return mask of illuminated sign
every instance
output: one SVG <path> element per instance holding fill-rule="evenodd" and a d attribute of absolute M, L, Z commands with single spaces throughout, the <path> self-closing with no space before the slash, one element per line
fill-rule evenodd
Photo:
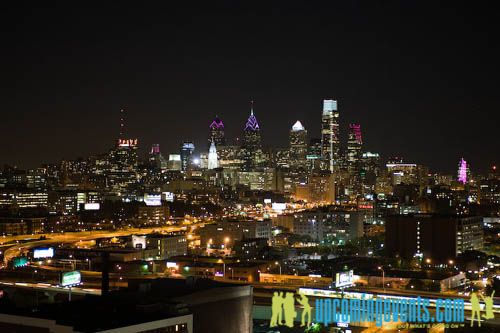
<path fill-rule="evenodd" d="M 146 236 L 142 236 L 132 235 L 132 246 L 137 249 L 145 249 L 146 247 Z"/>
<path fill-rule="evenodd" d="M 354 278 L 353 274 L 353 270 L 349 270 L 351 271 L 336 273 L 336 279 L 335 286 L 338 287 L 343 287 L 353 285 Z"/>
<path fill-rule="evenodd" d="M 29 263 L 28 262 L 27 257 L 14 257 L 12 261 L 14 269 L 15 268 L 25 266 Z"/>
<path fill-rule="evenodd" d="M 161 194 L 144 194 L 144 203 L 148 206 L 161 206 Z"/>
<path fill-rule="evenodd" d="M 272 209 L 275 210 L 281 210 L 281 211 L 286 209 L 286 203 L 272 203 Z"/>
<path fill-rule="evenodd" d="M 81 273 L 78 271 L 72 271 L 68 272 L 62 273 L 61 278 L 61 286 L 66 287 L 77 285 L 81 283 Z"/>
<path fill-rule="evenodd" d="M 100 204 L 98 203 L 85 203 L 84 206 L 84 210 L 99 210 L 100 208 Z"/>
<path fill-rule="evenodd" d="M 272 202 L 272 200 L 270 199 L 264 199 L 264 203 L 267 204 L 271 204 Z"/>
<path fill-rule="evenodd" d="M 167 262 L 166 264 L 167 268 L 178 268 L 178 265 L 174 262 Z"/>
<path fill-rule="evenodd" d="M 137 146 L 138 142 L 138 139 L 119 139 L 118 141 L 118 145 L 121 147 L 132 147 Z"/>
<path fill-rule="evenodd" d="M 33 258 L 37 259 L 38 258 L 52 258 L 54 255 L 54 248 L 50 247 L 51 248 L 44 248 L 34 249 L 33 256 Z"/>

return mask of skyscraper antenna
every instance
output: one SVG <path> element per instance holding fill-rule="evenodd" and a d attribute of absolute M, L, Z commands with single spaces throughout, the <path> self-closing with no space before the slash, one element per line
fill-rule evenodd
<path fill-rule="evenodd" d="M 121 140 L 124 136 L 124 126 L 125 122 L 124 117 L 125 119 L 124 111 L 123 107 L 120 111 L 120 138 Z"/>
<path fill-rule="evenodd" d="M 255 114 L 254 113 L 253 110 L 254 104 L 254 100 L 251 100 L 251 115 Z"/>

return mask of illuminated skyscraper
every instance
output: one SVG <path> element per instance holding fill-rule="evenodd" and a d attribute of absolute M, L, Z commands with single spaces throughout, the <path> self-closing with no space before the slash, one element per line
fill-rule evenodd
<path fill-rule="evenodd" d="M 253 100 L 251 106 L 251 113 L 245 125 L 244 132 L 242 152 L 243 166 L 243 171 L 249 171 L 253 169 L 259 165 L 262 159 L 262 149 L 260 127 L 256 118 L 254 114 L 253 107 Z"/>
<path fill-rule="evenodd" d="M 458 170 L 458 181 L 464 184 L 466 184 L 468 179 L 469 169 L 469 167 L 466 161 L 462 158 L 460 159 Z"/>
<path fill-rule="evenodd" d="M 212 122 L 209 127 L 210 130 L 208 139 L 210 146 L 212 142 L 217 146 L 221 145 L 225 145 L 224 125 L 221 119 L 220 120 L 218 116 L 216 116 L 214 120 Z"/>
<path fill-rule="evenodd" d="M 137 182 L 138 176 L 138 156 L 137 152 L 138 146 L 138 139 L 126 139 L 124 134 L 125 130 L 125 113 L 124 109 L 120 109 L 120 135 L 115 147 L 111 149 L 108 155 L 108 160 L 109 168 L 106 173 L 108 184 L 115 190 L 121 192 L 125 190 L 130 185 Z"/>
<path fill-rule="evenodd" d="M 322 158 L 325 164 L 325 169 L 333 172 L 334 168 L 339 165 L 340 159 L 339 152 L 340 152 L 339 129 L 339 113 L 337 107 L 337 100 L 323 100 L 322 127 L 321 126 L 322 153 Z"/>
<path fill-rule="evenodd" d="M 151 166 L 155 168 L 155 169 L 162 170 L 167 168 L 167 162 L 161 154 L 159 144 L 153 144 L 151 148 L 149 159 Z"/>
<path fill-rule="evenodd" d="M 184 141 L 181 147 L 180 153 L 181 159 L 181 167 L 182 171 L 187 171 L 190 166 L 193 152 L 194 152 L 195 147 L 193 142 L 189 141 Z"/>
<path fill-rule="evenodd" d="M 218 162 L 218 158 L 216 148 L 215 142 L 214 144 L 213 140 L 210 146 L 208 157 L 208 168 L 209 170 L 218 168 L 219 167 Z"/>
<path fill-rule="evenodd" d="M 359 171 L 359 167 L 362 155 L 362 139 L 361 128 L 359 124 L 349 124 L 349 130 L 347 148 L 347 157 L 348 167 L 350 172 Z"/>
<path fill-rule="evenodd" d="M 290 167 L 293 169 L 306 169 L 307 163 L 307 159 L 306 159 L 308 147 L 307 146 L 307 130 L 303 126 L 300 121 L 297 120 L 290 131 Z"/>
<path fill-rule="evenodd" d="M 317 138 L 311 138 L 309 142 L 307 158 L 308 163 L 308 167 L 310 170 L 315 169 L 319 169 L 320 167 L 321 155 L 322 148 L 321 143 L 321 139 Z"/>

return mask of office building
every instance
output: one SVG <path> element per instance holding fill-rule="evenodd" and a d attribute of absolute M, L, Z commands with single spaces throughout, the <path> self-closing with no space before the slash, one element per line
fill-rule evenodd
<path fill-rule="evenodd" d="M 293 170 L 306 170 L 307 166 L 307 153 L 308 149 L 307 142 L 307 130 L 303 126 L 300 121 L 297 120 L 295 124 L 291 128 L 289 136 L 290 143 L 289 150 L 289 156 L 290 168 Z"/>
<path fill-rule="evenodd" d="M 323 101 L 322 123 L 321 130 L 321 141 L 322 149 L 321 154 L 324 165 L 324 169 L 333 172 L 335 167 L 339 166 L 340 160 L 340 148 L 339 115 L 337 107 L 337 101 L 329 99 Z"/>
<path fill-rule="evenodd" d="M 387 217 L 386 222 L 386 240 L 385 245 L 389 256 L 397 256 L 410 259 L 416 257 L 433 260 L 436 262 L 448 262 L 467 250 L 481 250 L 483 246 L 483 227 L 482 218 L 477 216 L 431 215 L 433 214 L 414 214 L 416 215 L 404 216 L 400 215 Z"/>
<path fill-rule="evenodd" d="M 258 221 L 256 220 L 224 220 L 214 224 L 208 224 L 200 230 L 201 246 L 213 249 L 230 249 L 234 246 L 235 242 L 245 239 L 263 238 L 269 240 L 271 237 L 271 220 Z"/>
<path fill-rule="evenodd" d="M 126 191 L 127 188 L 138 181 L 138 156 L 137 152 L 138 148 L 138 139 L 119 139 L 114 149 L 111 150 L 108 155 L 108 160 L 109 168 L 106 173 L 108 183 L 115 191 L 119 192 Z"/>
<path fill-rule="evenodd" d="M 360 164 L 362 156 L 362 139 L 361 126 L 358 124 L 349 124 L 349 130 L 347 148 L 347 160 L 349 171 L 352 173 L 360 174 L 359 173 Z"/>
<path fill-rule="evenodd" d="M 183 234 L 149 234 L 145 236 L 146 238 L 146 249 L 157 249 L 156 258 L 159 259 L 166 259 L 170 258 L 174 256 L 180 256 L 187 255 L 187 237 Z"/>
<path fill-rule="evenodd" d="M 461 159 L 459 162 L 458 170 L 457 174 L 458 174 L 457 178 L 460 183 L 465 184 L 467 183 L 469 176 L 469 166 L 467 162 L 462 158 Z"/>
<path fill-rule="evenodd" d="M 224 125 L 221 119 L 220 120 L 218 116 L 216 116 L 214 120 L 211 123 L 209 127 L 209 135 L 208 139 L 209 145 L 213 142 L 216 146 L 225 145 L 226 143 L 224 132 Z"/>
<path fill-rule="evenodd" d="M 258 122 L 254 114 L 253 107 L 253 101 L 252 103 L 251 112 L 249 117 L 245 125 L 243 137 L 243 144 L 241 154 L 242 152 L 243 165 L 242 167 L 243 171 L 251 171 L 260 166 L 263 160 L 263 155 L 261 139 L 260 127 Z"/>
<path fill-rule="evenodd" d="M 182 144 L 180 152 L 181 162 L 181 169 L 184 173 L 185 172 L 191 167 L 192 163 L 193 155 L 192 157 L 195 148 L 194 143 L 190 141 L 186 141 Z"/>

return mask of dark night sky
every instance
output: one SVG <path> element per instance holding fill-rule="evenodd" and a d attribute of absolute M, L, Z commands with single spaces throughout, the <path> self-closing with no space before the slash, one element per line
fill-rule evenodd
<path fill-rule="evenodd" d="M 398 1 L 271 2 L 236 4 L 231 1 L 200 5 L 195 2 L 164 1 L 162 7 L 80 7 L 3 8 L 2 71 L 0 162 L 26 167 L 108 151 L 119 133 L 119 109 L 124 106 L 128 111 L 127 134 L 140 139 L 143 154 L 152 143 L 159 143 L 164 154 L 176 152 L 182 139 L 193 139 L 198 146 L 206 148 L 207 126 L 216 113 L 224 120 L 228 137 L 239 136 L 249 112 L 249 99 L 255 99 L 255 112 L 263 130 L 264 144 L 281 147 L 287 144 L 289 128 L 299 118 L 313 137 L 319 137 L 322 98 L 332 97 L 339 101 L 343 136 L 348 122 L 358 122 L 362 125 L 366 150 L 381 152 L 385 157 L 399 155 L 437 170 L 454 172 L 461 155 L 471 162 L 473 171 L 484 171 L 500 157 L 499 138 L 499 13 L 488 6 L 463 7 L 455 2 Z"/>

